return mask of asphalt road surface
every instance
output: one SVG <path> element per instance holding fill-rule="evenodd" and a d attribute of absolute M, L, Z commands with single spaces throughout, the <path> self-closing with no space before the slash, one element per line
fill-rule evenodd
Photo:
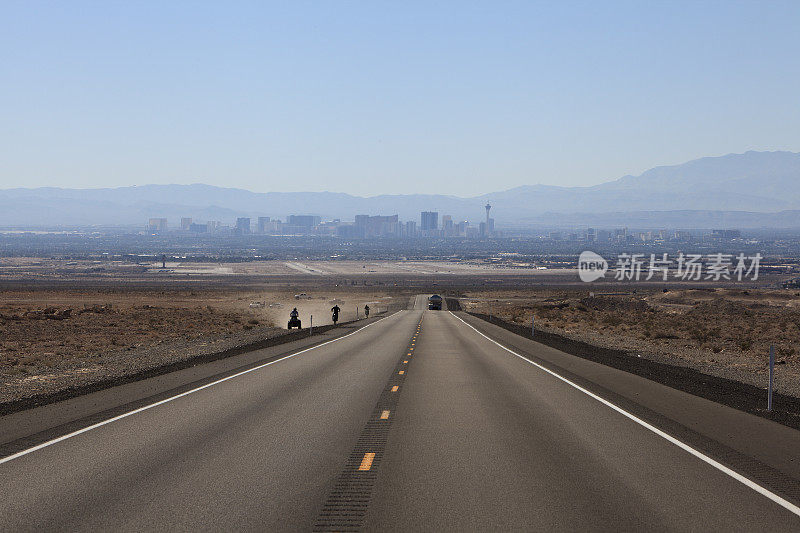
<path fill-rule="evenodd" d="M 800 531 L 795 456 L 800 456 L 800 433 L 753 416 L 736 413 L 611 369 L 597 369 L 596 379 L 622 385 L 635 378 L 643 403 L 663 400 L 664 412 L 675 405 L 706 427 L 727 435 L 729 447 L 761 449 L 768 436 L 774 455 L 749 459 L 749 465 L 772 461 L 770 471 L 784 491 L 773 490 L 747 473 L 727 469 L 725 460 L 658 429 L 622 407 L 504 348 L 506 339 L 463 314 L 425 310 L 425 297 L 418 297 L 414 310 L 402 311 L 347 335 L 210 384 L 55 442 L 47 440 L 0 460 L 0 531 L 100 530 L 415 531 L 565 530 Z M 578 377 L 584 364 L 530 342 L 534 357 L 559 358 Z"/>

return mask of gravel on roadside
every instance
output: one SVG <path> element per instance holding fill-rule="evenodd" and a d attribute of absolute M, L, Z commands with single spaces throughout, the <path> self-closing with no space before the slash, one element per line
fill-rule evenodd
<path fill-rule="evenodd" d="M 0 404 L 41 396 L 134 375 L 168 365 L 247 346 L 257 342 L 287 334 L 286 330 L 280 328 L 261 326 L 220 335 L 210 335 L 191 338 L 187 336 L 152 343 L 134 348 L 123 348 L 101 354 L 89 360 L 67 362 L 51 367 L 43 367 L 32 373 L 0 373 Z"/>
<path fill-rule="evenodd" d="M 627 351 L 630 355 L 670 365 L 690 368 L 706 374 L 731 380 L 766 389 L 768 384 L 768 354 L 765 353 L 763 364 L 758 365 L 742 356 L 733 355 L 729 357 L 683 344 L 678 340 L 667 345 L 655 347 L 644 340 L 608 333 L 599 333 L 587 330 L 565 330 L 558 328 L 539 326 L 538 330 L 604 348 Z M 774 386 L 776 392 L 800 398 L 800 375 L 787 365 L 775 365 Z"/>

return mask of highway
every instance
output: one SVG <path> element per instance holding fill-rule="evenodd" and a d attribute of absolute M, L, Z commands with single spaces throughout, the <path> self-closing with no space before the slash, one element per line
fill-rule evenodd
<path fill-rule="evenodd" d="M 425 296 L 418 296 L 414 306 L 328 341 L 281 354 L 175 395 L 160 396 L 133 411 L 125 411 L 59 440 L 28 439 L 29 447 L 0 440 L 8 451 L 0 462 L 0 531 L 168 530 L 341 531 L 641 530 L 676 531 L 800 531 L 800 432 L 542 346 L 460 313 L 425 310 Z"/>

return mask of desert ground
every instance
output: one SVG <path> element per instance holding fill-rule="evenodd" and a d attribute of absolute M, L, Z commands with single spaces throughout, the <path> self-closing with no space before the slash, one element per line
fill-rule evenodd
<path fill-rule="evenodd" d="M 513 323 L 529 325 L 533 322 L 536 328 L 600 346 L 625 350 L 636 355 L 674 364 L 690 366 L 704 372 L 766 387 L 769 347 L 774 344 L 776 352 L 776 389 L 800 397 L 800 292 L 774 289 L 684 288 L 680 289 L 609 292 L 580 290 L 476 291 L 465 293 L 462 305 L 465 310 L 492 315 Z"/>
<path fill-rule="evenodd" d="M 68 261 L 53 259 L 27 258 L 4 258 L 0 263 L 0 279 L 14 279 L 20 276 L 39 278 L 74 275 L 79 276 L 88 274 L 101 277 L 115 274 L 126 275 L 146 275 L 179 276 L 183 275 L 228 276 L 295 276 L 299 275 L 330 276 L 349 276 L 370 274 L 374 277 L 384 275 L 444 275 L 517 274 L 521 272 L 545 278 L 570 272 L 562 269 L 538 270 L 529 266 L 509 264 L 498 265 L 477 261 L 390 261 L 386 260 L 372 261 L 349 261 L 345 260 L 321 261 L 291 260 L 253 261 L 234 263 L 216 263 L 168 261 L 151 261 L 136 263 L 121 261 L 82 260 Z"/>
<path fill-rule="evenodd" d="M 583 285 L 572 270 L 542 270 L 456 261 L 267 261 L 227 263 L 152 263 L 24 258 L 0 259 L 0 403 L 92 382 L 113 373 L 124 374 L 201 354 L 218 352 L 285 333 L 290 310 L 297 306 L 303 326 L 330 324 L 332 305 L 341 307 L 340 322 L 362 318 L 365 304 L 374 314 L 404 308 L 413 294 L 437 292 L 445 296 L 461 297 L 465 310 L 493 314 L 509 321 L 528 324 L 535 315 L 538 327 L 576 338 L 751 383 L 763 383 L 768 345 L 775 344 L 779 360 L 778 389 L 800 396 L 800 374 L 796 340 L 800 331 L 800 293 L 778 289 L 781 279 L 765 277 L 760 282 L 726 289 L 687 284 Z"/>
<path fill-rule="evenodd" d="M 192 339 L 203 336 L 251 330 L 257 327 L 286 328 L 290 311 L 297 307 L 304 327 L 311 325 L 311 316 L 315 314 L 314 325 L 331 324 L 330 308 L 335 304 L 341 306 L 340 321 L 347 321 L 362 317 L 365 303 L 376 313 L 385 310 L 394 298 L 380 293 L 351 293 L 307 294 L 298 298 L 288 292 L 168 291 L 140 291 L 128 292 L 47 290 L 43 291 L 0 291 L 0 372 L 25 372 L 32 366 L 54 364 L 63 359 L 83 358 L 90 359 L 107 350 L 138 348 L 146 344 L 172 338 Z"/>
<path fill-rule="evenodd" d="M 304 327 L 311 325 L 319 326 L 331 323 L 331 306 L 340 305 L 340 323 L 364 317 L 364 306 L 369 304 L 372 316 L 391 308 L 406 307 L 407 296 L 369 290 L 329 287 L 325 290 L 309 290 L 303 294 L 285 289 L 277 290 L 238 287 L 233 283 L 189 290 L 172 288 L 167 284 L 158 289 L 137 287 L 109 289 L 93 289 L 85 282 L 71 288 L 9 289 L 0 291 L 0 404 L 140 371 L 189 358 L 195 355 L 216 352 L 280 335 L 286 331 L 290 311 L 297 306 Z"/>

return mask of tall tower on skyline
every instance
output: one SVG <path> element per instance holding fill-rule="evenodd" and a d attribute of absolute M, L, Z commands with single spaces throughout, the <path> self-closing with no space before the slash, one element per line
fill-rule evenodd
<path fill-rule="evenodd" d="M 486 216 L 486 224 L 487 232 L 489 227 L 490 214 L 490 210 L 492 206 L 487 202 L 486 206 L 485 204 Z"/>

